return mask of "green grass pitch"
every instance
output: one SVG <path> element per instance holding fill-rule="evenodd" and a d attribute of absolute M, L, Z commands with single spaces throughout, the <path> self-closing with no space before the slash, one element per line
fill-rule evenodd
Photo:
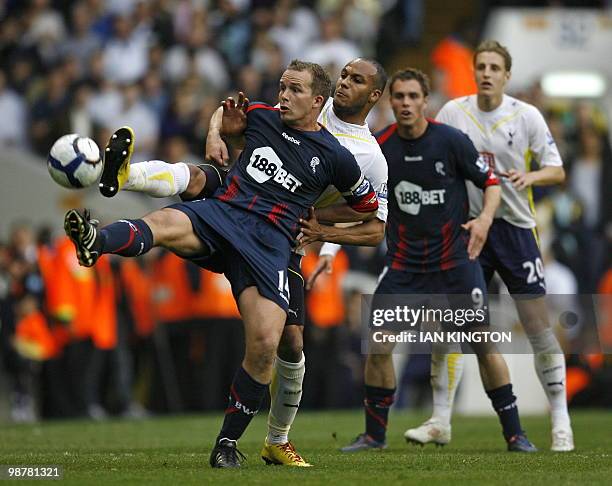
<path fill-rule="evenodd" d="M 532 454 L 507 453 L 496 418 L 454 417 L 453 442 L 444 448 L 412 446 L 404 443 L 403 431 L 425 419 L 421 414 L 391 413 L 388 450 L 367 452 L 348 455 L 337 452 L 338 447 L 345 444 L 363 429 L 363 413 L 357 410 L 345 412 L 300 413 L 291 435 L 297 448 L 315 467 L 306 469 L 264 465 L 258 455 L 265 433 L 265 412 L 256 417 L 240 443 L 240 448 L 248 457 L 247 466 L 240 470 L 212 470 L 208 465 L 211 444 L 221 422 L 222 414 L 157 418 L 141 421 L 114 421 L 98 423 L 80 421 L 0 426 L 0 464 L 63 465 L 65 484 L 163 484 L 177 486 L 188 484 L 260 484 L 264 485 L 365 484 L 380 486 L 391 484 L 430 484 L 469 483 L 492 484 L 545 484 L 552 486 L 567 484 L 612 484 L 612 411 L 585 411 L 572 413 L 577 449 L 574 453 L 550 453 L 548 417 L 525 417 L 522 422 L 530 438 L 543 452 Z"/>

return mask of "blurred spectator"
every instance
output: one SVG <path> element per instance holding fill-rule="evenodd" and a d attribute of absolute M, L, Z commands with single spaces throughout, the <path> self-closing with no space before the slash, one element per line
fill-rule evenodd
<path fill-rule="evenodd" d="M 70 133 L 76 133 L 84 137 L 93 137 L 93 121 L 88 108 L 92 93 L 90 86 L 83 84 L 76 88 L 73 97 L 73 102 L 69 112 L 70 126 Z"/>
<path fill-rule="evenodd" d="M 249 0 L 218 0 L 218 7 L 212 14 L 211 24 L 216 33 L 215 40 L 219 50 L 227 61 L 232 71 L 248 61 L 248 47 L 251 34 L 251 30 L 248 13 Z"/>
<path fill-rule="evenodd" d="M 22 40 L 23 45 L 27 47 L 34 46 L 43 63 L 48 66 L 57 61 L 61 53 L 60 44 L 65 38 L 66 32 L 64 21 L 60 13 L 52 8 L 50 0 L 32 0 L 24 20 L 27 27 Z"/>
<path fill-rule="evenodd" d="M 373 49 L 379 25 L 379 19 L 382 12 L 384 2 L 377 2 L 369 0 L 324 0 L 319 2 L 319 10 L 322 16 L 332 15 L 335 13 L 342 19 L 343 31 L 345 36 L 358 45 L 360 49 L 370 55 L 374 55 Z M 404 30 L 409 37 L 414 26 L 413 21 L 421 22 L 417 14 L 414 18 L 411 14 L 409 22 L 404 23 Z M 417 29 L 422 29 L 421 25 L 417 25 Z M 420 2 L 412 2 L 414 6 Z"/>
<path fill-rule="evenodd" d="M 135 133 L 134 160 L 139 161 L 152 159 L 157 145 L 160 128 L 159 121 L 154 112 L 142 101 L 140 84 L 132 84 L 122 88 L 123 100 L 121 111 L 111 121 L 107 121 L 106 128 L 114 130 L 120 126 L 126 125 L 132 127 Z"/>
<path fill-rule="evenodd" d="M 167 90 L 165 90 L 161 79 L 157 72 L 153 71 L 149 71 L 145 76 L 142 82 L 143 90 L 143 96 L 142 98 L 147 107 L 154 112 L 157 119 L 161 119 L 167 108 L 168 104 L 168 97 Z"/>
<path fill-rule="evenodd" d="M 208 82 L 217 90 L 221 90 L 229 84 L 229 75 L 224 61 L 219 53 L 209 45 L 210 33 L 205 24 L 205 18 L 200 21 L 194 24 L 187 38 L 186 44 L 177 44 L 168 51 L 164 64 L 164 72 L 168 79 L 174 82 L 183 80 L 189 73 L 193 72 Z"/>
<path fill-rule="evenodd" d="M 322 273 L 316 281 L 314 286 L 306 296 L 306 309 L 309 323 L 305 329 L 307 338 L 305 346 L 308 350 L 307 357 L 309 370 L 305 377 L 303 402 L 305 406 L 321 408 L 338 407 L 345 407 L 350 405 L 346 400 L 345 389 L 338 386 L 341 369 L 339 357 L 343 344 L 343 338 L 342 325 L 345 318 L 345 311 L 342 287 L 342 281 L 348 269 L 348 259 L 345 253 L 341 250 L 334 259 L 331 273 Z M 313 245 L 308 251 L 302 262 L 303 275 L 306 279 L 317 265 L 319 245 Z"/>
<path fill-rule="evenodd" d="M 8 291 L 4 298 L 2 313 L 2 326 L 0 326 L 0 346 L 3 364 L 9 378 L 11 414 L 12 420 L 18 422 L 31 422 L 36 420 L 36 415 L 34 399 L 34 363 L 19 350 L 19 344 L 16 340 L 18 323 L 24 318 L 40 309 L 44 289 L 37 265 L 37 253 L 33 231 L 27 223 L 18 223 L 12 228 L 9 245 L 4 254 L 6 258 L 4 270 L 0 265 L 0 272 L 4 273 L 4 279 L 8 286 Z"/>
<path fill-rule="evenodd" d="M 191 92 L 186 89 L 179 89 L 175 94 L 168 111 L 163 118 L 161 129 L 162 138 L 167 138 L 174 135 L 179 135 L 191 141 L 195 117 L 195 111 L 196 106 L 195 99 L 195 93 Z"/>
<path fill-rule="evenodd" d="M 36 95 L 35 90 L 40 83 L 36 70 L 37 64 L 36 58 L 32 55 L 29 54 L 16 57 L 10 65 L 9 70 L 10 84 L 12 88 L 26 99 L 29 105 L 33 103 Z"/>
<path fill-rule="evenodd" d="M 344 65 L 354 58 L 359 57 L 360 51 L 356 44 L 349 40 L 342 37 L 342 25 L 340 20 L 336 15 L 331 15 L 321 20 L 321 37 L 320 41 L 315 41 L 306 46 L 302 55 L 303 59 L 309 61 L 318 63 L 327 68 L 333 80 L 335 79 Z"/>
<path fill-rule="evenodd" d="M 69 132 L 70 125 L 68 115 L 70 98 L 68 92 L 68 81 L 66 75 L 60 66 L 50 72 L 46 79 L 44 92 L 34 103 L 31 110 L 30 117 L 31 123 L 30 127 L 33 147 L 40 155 L 46 156 L 49 149 L 55 140 L 61 136 Z"/>
<path fill-rule="evenodd" d="M 569 178 L 569 186 L 574 195 L 581 201 L 584 210 L 583 217 L 584 229 L 583 233 L 584 243 L 583 262 L 582 267 L 586 281 L 586 291 L 590 293 L 595 292 L 598 283 L 604 270 L 603 265 L 606 253 L 606 242 L 602 231 L 612 219 L 612 215 L 604 213 L 610 207 L 609 201 L 612 196 L 612 172 L 609 168 L 612 164 L 612 156 L 608 147 L 604 160 L 604 144 L 608 144 L 607 137 L 601 135 L 592 125 L 584 125 L 579 129 L 578 150 L 572 165 Z"/>
<path fill-rule="evenodd" d="M 0 125 L 0 146 L 11 146 L 25 148 L 27 139 L 26 125 L 27 113 L 25 104 L 23 100 L 20 96 L 7 86 L 7 80 L 4 71 L 0 70 L 0 112 L 5 120 L 10 120 L 10 123 L 4 123 Z"/>
<path fill-rule="evenodd" d="M 180 136 L 173 136 L 166 139 L 162 143 L 163 151 L 162 155 L 165 162 L 174 163 L 180 162 L 196 164 L 201 163 L 201 159 L 189 151 L 189 147 L 186 139 Z"/>
<path fill-rule="evenodd" d="M 379 23 L 379 29 L 376 41 L 376 58 L 385 65 L 398 50 L 407 45 L 415 45 L 419 43 L 422 35 L 424 16 L 424 4 L 423 0 L 392 0 L 382 3 L 384 12 Z"/>
<path fill-rule="evenodd" d="M 447 100 L 476 93 L 476 85 L 474 80 L 473 59 L 473 46 L 477 40 L 477 27 L 471 20 L 465 19 L 458 24 L 454 32 L 440 41 L 434 48 L 431 54 L 431 58 L 435 71 L 433 78 L 437 84 L 436 88 Z"/>
<path fill-rule="evenodd" d="M 85 71 L 90 58 L 101 46 L 101 41 L 99 37 L 92 32 L 91 28 L 93 18 L 85 2 L 79 2 L 72 8 L 71 15 L 71 21 L 70 36 L 62 46 L 62 53 L 64 56 L 68 55 L 76 57 L 80 62 L 82 70 Z"/>
<path fill-rule="evenodd" d="M 578 197 L 584 207 L 584 222 L 590 230 L 600 225 L 603 190 L 605 182 L 602 177 L 604 162 L 602 158 L 602 138 L 593 126 L 584 126 L 579 130 L 578 151 L 572 165 L 569 179 L 572 192 Z"/>
<path fill-rule="evenodd" d="M 287 64 L 293 59 L 301 57 L 304 46 L 315 40 L 319 35 L 319 22 L 316 16 L 312 10 L 305 6 L 297 6 L 295 1 L 291 0 L 281 0 L 277 4 L 274 10 L 274 16 L 273 25 L 268 32 L 269 37 L 280 47 L 283 53 L 283 63 Z"/>
<path fill-rule="evenodd" d="M 117 88 L 115 84 L 110 81 L 102 79 L 101 83 L 88 101 L 87 109 L 93 121 L 97 124 L 104 126 L 114 126 L 117 117 L 121 111 L 123 102 L 121 93 Z"/>
<path fill-rule="evenodd" d="M 141 79 L 144 75 L 148 66 L 148 51 L 149 31 L 135 31 L 132 17 L 128 15 L 120 15 L 115 18 L 114 23 L 114 35 L 104 49 L 104 73 L 108 80 L 120 83 L 132 83 Z"/>

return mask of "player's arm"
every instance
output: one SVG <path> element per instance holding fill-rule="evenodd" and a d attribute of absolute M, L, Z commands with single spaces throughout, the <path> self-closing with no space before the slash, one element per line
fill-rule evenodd
<path fill-rule="evenodd" d="M 241 151 L 245 146 L 244 132 L 246 128 L 246 114 L 249 102 L 242 92 L 239 92 L 237 103 L 232 97 L 228 97 L 215 112 L 211 118 L 206 143 L 206 159 L 214 161 L 221 165 L 227 165 L 230 158 L 228 148 L 223 138 L 224 136 L 228 141 L 234 151 Z"/>
<path fill-rule="evenodd" d="M 498 185 L 490 185 L 484 189 L 483 206 L 482 211 L 478 217 L 467 222 L 461 226 L 470 233 L 470 237 L 467 250 L 469 259 L 473 260 L 477 259 L 484 246 L 491 225 L 496 211 L 501 201 L 501 187 Z"/>
<path fill-rule="evenodd" d="M 344 244 L 364 246 L 377 246 L 384 239 L 385 223 L 377 218 L 350 226 L 333 226 L 321 224 L 317 219 L 315 211 L 311 207 L 308 219 L 300 219 L 302 237 L 300 239 L 300 248 L 316 241 L 321 241 L 339 244 Z"/>
<path fill-rule="evenodd" d="M 476 186 L 484 190 L 483 209 L 479 216 L 461 226 L 470 233 L 467 251 L 469 259 L 474 260 L 478 257 L 486 241 L 487 236 L 494 217 L 501 200 L 501 187 L 497 177 L 484 158 L 480 155 L 467 135 L 456 130 L 453 142 L 453 149 L 459 171 L 467 180 L 471 180 Z"/>
<path fill-rule="evenodd" d="M 506 176 L 516 190 L 523 190 L 530 186 L 543 186 L 559 184 L 565 180 L 565 172 L 563 166 L 547 166 L 534 171 L 524 172 L 513 169 L 499 175 Z"/>
<path fill-rule="evenodd" d="M 528 124 L 527 126 L 529 133 L 529 149 L 534 159 L 539 164 L 540 168 L 536 170 L 527 172 L 519 171 L 512 169 L 502 175 L 508 178 L 516 190 L 523 190 L 531 186 L 542 186 L 559 184 L 565 180 L 565 174 L 561 157 L 555 142 L 542 115 L 536 108 L 531 106 L 526 114 Z"/>
<path fill-rule="evenodd" d="M 330 226 L 322 225 L 317 222 L 315 212 L 311 210 L 308 220 L 300 220 L 302 236 L 299 241 L 299 249 L 315 241 L 325 241 L 320 251 L 319 259 L 315 268 L 306 281 L 306 290 L 311 289 L 319 275 L 324 272 L 331 273 L 333 261 L 342 244 L 347 244 L 363 246 L 376 246 L 383 240 L 385 231 L 385 222 L 377 218 L 351 226 Z"/>
<path fill-rule="evenodd" d="M 323 208 L 315 208 L 315 216 L 319 222 L 328 223 L 347 223 L 371 220 L 376 217 L 376 213 L 372 212 L 360 212 L 355 210 L 346 202 L 343 203 L 330 205 Z"/>
<path fill-rule="evenodd" d="M 227 165 L 229 158 L 228 148 L 221 135 L 223 112 L 223 108 L 221 105 L 213 114 L 210 121 L 206 140 L 205 155 L 205 159 L 212 160 L 221 165 Z"/>

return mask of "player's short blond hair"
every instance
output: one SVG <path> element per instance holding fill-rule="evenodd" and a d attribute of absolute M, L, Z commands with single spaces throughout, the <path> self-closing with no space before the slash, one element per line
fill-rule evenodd
<path fill-rule="evenodd" d="M 485 52 L 494 52 L 500 55 L 504 60 L 505 67 L 506 71 L 510 72 L 512 65 L 512 58 L 507 48 L 495 40 L 485 40 L 479 44 L 474 53 L 473 58 L 473 63 L 475 66 L 477 57 L 480 53 Z"/>

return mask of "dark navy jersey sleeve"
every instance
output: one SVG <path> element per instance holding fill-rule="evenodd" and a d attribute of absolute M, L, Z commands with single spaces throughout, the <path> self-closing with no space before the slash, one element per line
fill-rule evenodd
<path fill-rule="evenodd" d="M 338 159 L 334 167 L 333 180 L 333 184 L 343 196 L 351 208 L 359 212 L 372 212 L 378 210 L 378 202 L 376 193 L 369 181 L 362 173 L 360 168 L 353 155 L 344 147 L 340 146 L 338 152 Z"/>
<path fill-rule="evenodd" d="M 483 156 L 479 154 L 472 142 L 466 134 L 450 127 L 452 131 L 449 133 L 451 141 L 451 148 L 455 157 L 458 170 L 466 180 L 470 180 L 478 187 L 483 189 L 491 185 L 498 185 L 499 181 Z"/>

